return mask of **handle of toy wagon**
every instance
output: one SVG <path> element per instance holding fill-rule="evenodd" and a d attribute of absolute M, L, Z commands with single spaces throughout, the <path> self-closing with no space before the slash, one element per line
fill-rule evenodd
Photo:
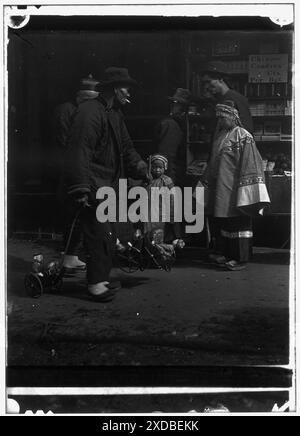
<path fill-rule="evenodd" d="M 65 244 L 64 252 L 62 260 L 62 264 L 63 264 L 65 256 L 69 248 L 71 240 L 76 223 L 78 218 L 84 207 L 85 206 L 81 206 L 76 213 L 72 222 L 71 227 L 67 241 L 66 246 Z"/>

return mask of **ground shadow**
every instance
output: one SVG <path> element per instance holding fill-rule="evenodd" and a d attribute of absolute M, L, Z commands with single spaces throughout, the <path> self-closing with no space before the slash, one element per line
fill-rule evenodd
<path fill-rule="evenodd" d="M 22 297 L 27 296 L 24 285 L 24 281 L 25 275 L 31 271 L 31 267 L 32 261 L 27 261 L 21 258 L 11 255 L 7 255 L 7 294 Z"/>
<path fill-rule="evenodd" d="M 289 362 L 289 308 L 264 307 L 250 307 L 238 310 L 225 311 L 217 317 L 213 317 L 199 324 L 199 334 L 209 333 L 218 344 L 218 352 L 222 352 L 222 347 L 226 349 L 229 344 L 236 350 L 240 356 L 251 356 L 255 359 L 263 360 L 283 365 Z"/>
<path fill-rule="evenodd" d="M 289 265 L 290 263 L 290 251 L 288 250 L 286 251 L 274 252 L 254 253 L 254 254 L 251 260 L 251 263 L 258 263 L 274 265 Z"/>
<path fill-rule="evenodd" d="M 58 292 L 50 292 L 54 295 L 86 301 L 92 301 L 90 296 L 87 293 L 86 281 L 85 277 L 82 273 L 81 275 L 70 277 L 64 280 L 62 289 Z M 149 279 L 148 277 L 120 276 L 112 277 L 112 281 L 115 280 L 121 281 L 122 289 L 129 289 L 140 286 L 148 281 Z"/>

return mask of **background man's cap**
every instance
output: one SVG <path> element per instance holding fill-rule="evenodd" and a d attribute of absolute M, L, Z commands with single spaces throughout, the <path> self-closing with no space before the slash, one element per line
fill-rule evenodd
<path fill-rule="evenodd" d="M 137 82 L 129 76 L 128 70 L 127 68 L 115 67 L 109 67 L 105 70 L 104 75 L 104 80 L 100 82 L 100 86 L 117 85 L 137 86 Z"/>
<path fill-rule="evenodd" d="M 168 99 L 174 102 L 182 103 L 187 105 L 191 103 L 192 98 L 191 93 L 188 89 L 178 88 L 175 93 L 172 97 L 168 97 Z"/>
<path fill-rule="evenodd" d="M 96 91 L 96 88 L 99 83 L 99 81 L 93 78 L 92 74 L 89 74 L 87 77 L 83 78 L 80 80 L 79 89 L 81 91 L 83 90 Z"/>
<path fill-rule="evenodd" d="M 209 62 L 203 66 L 202 73 L 217 73 L 227 75 L 231 73 L 228 70 L 227 66 L 224 62 L 220 61 L 212 61 L 214 62 Z"/>

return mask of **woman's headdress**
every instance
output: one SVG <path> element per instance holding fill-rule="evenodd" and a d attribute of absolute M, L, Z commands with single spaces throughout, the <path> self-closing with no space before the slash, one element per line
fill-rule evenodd
<path fill-rule="evenodd" d="M 238 110 L 234 107 L 234 103 L 230 101 L 227 101 L 222 104 L 217 104 L 216 107 L 216 116 L 219 117 L 224 117 L 237 122 L 238 125 L 241 125 L 241 123 Z"/>

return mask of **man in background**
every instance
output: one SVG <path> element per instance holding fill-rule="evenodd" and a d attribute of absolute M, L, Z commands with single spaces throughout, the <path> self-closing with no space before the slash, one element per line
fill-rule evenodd
<path fill-rule="evenodd" d="M 98 97 L 99 93 L 96 89 L 98 82 L 90 73 L 87 77 L 80 80 L 79 88 L 74 99 L 57 106 L 54 113 L 54 140 L 58 156 L 59 174 L 59 200 L 61 204 L 63 224 L 64 246 L 66 247 L 69 238 L 70 232 L 76 211 L 73 203 L 66 194 L 63 178 L 63 169 L 64 161 L 67 149 L 71 126 L 78 107 L 82 102 Z M 87 265 L 78 258 L 82 241 L 82 233 L 79 218 L 75 223 L 71 238 L 68 245 L 67 250 L 64 254 L 63 266 L 68 270 L 85 270 Z"/>
<path fill-rule="evenodd" d="M 79 88 L 74 99 L 59 105 L 55 108 L 54 117 L 54 131 L 55 143 L 62 149 L 66 149 L 69 135 L 73 117 L 79 104 L 86 100 L 93 99 L 98 97 L 99 93 L 96 89 L 97 85 L 99 81 L 93 78 L 93 77 L 90 73 L 88 77 L 80 79 Z"/>
<path fill-rule="evenodd" d="M 217 104 L 221 104 L 228 100 L 234 102 L 234 107 L 238 110 L 241 122 L 246 130 L 252 134 L 253 134 L 253 123 L 247 98 L 238 92 L 230 88 L 229 84 L 230 78 L 230 74 L 226 65 L 226 64 L 220 61 L 213 62 L 210 62 L 203 67 L 202 74 L 202 82 L 204 87 L 211 95 L 215 100 Z"/>
<path fill-rule="evenodd" d="M 173 96 L 169 97 L 170 103 L 170 112 L 168 116 L 160 121 L 159 125 L 156 127 L 155 138 L 158 153 L 167 157 L 169 164 L 167 174 L 173 181 L 176 186 L 184 186 L 184 182 L 186 169 L 186 115 L 188 107 L 191 102 L 191 94 L 188 89 L 178 88 Z"/>

